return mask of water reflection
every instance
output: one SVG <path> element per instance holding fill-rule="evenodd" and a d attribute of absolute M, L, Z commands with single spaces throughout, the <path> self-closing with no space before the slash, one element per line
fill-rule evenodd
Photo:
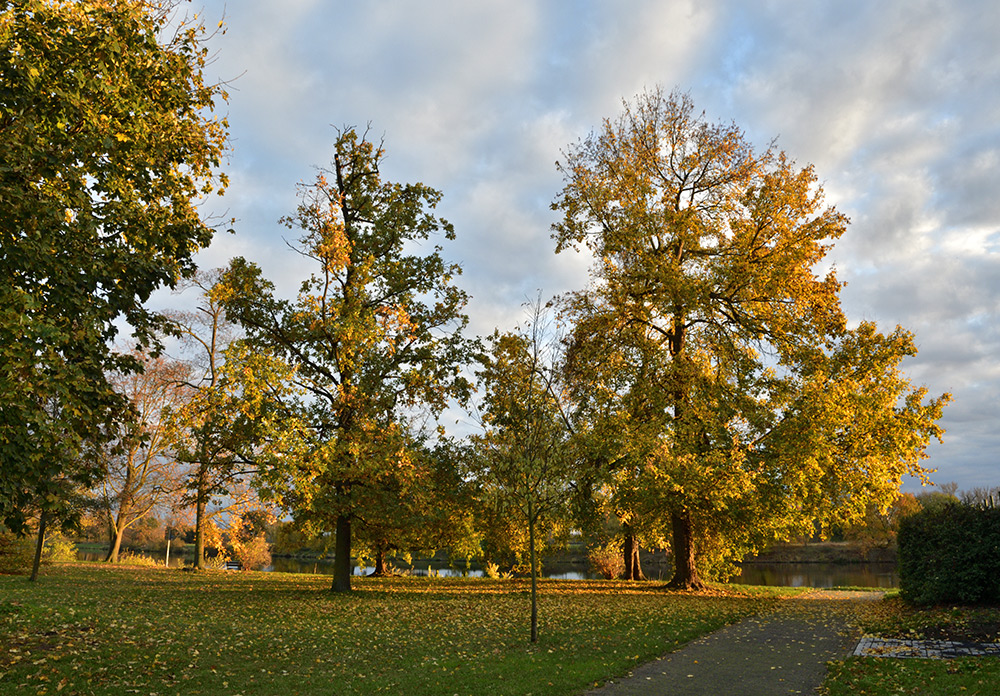
<path fill-rule="evenodd" d="M 731 582 L 753 585 L 826 588 L 851 586 L 889 588 L 898 587 L 898 573 L 895 564 L 875 563 L 845 564 L 819 563 L 748 563 L 743 565 L 741 574 Z"/>

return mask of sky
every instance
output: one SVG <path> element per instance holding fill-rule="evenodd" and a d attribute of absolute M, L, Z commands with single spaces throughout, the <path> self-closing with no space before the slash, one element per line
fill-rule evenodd
<path fill-rule="evenodd" d="M 236 218 L 233 236 L 221 231 L 198 259 L 203 268 L 221 267 L 238 254 L 258 263 L 284 296 L 292 297 L 307 270 L 287 245 L 296 235 L 277 221 L 297 207 L 296 184 L 310 181 L 331 160 L 337 127 L 367 128 L 387 148 L 382 173 L 388 181 L 426 184 L 444 193 L 437 212 L 455 225 L 457 240 L 445 243 L 445 255 L 465 269 L 459 283 L 469 294 L 470 335 L 510 329 L 524 318 L 523 302 L 540 295 L 544 299 L 586 286 L 588 258 L 569 252 L 554 254 L 551 204 L 564 184 L 555 164 L 569 148 L 622 110 L 622 102 L 657 86 L 687 92 L 710 122 L 735 123 L 760 150 L 772 141 L 799 165 L 813 164 L 829 203 L 851 218 L 851 225 L 830 256 L 846 286 L 840 295 L 850 322 L 875 321 L 883 332 L 901 325 L 915 334 L 919 353 L 902 364 L 913 383 L 955 397 L 943 416 L 944 441 L 927 449 L 933 482 L 956 482 L 960 489 L 1000 485 L 1000 52 L 1000 4 L 992 0 L 673 1 L 609 0 L 423 0 L 419 2 L 324 0 L 197 0 L 186 7 L 212 28 L 222 20 L 226 31 L 211 38 L 207 79 L 226 83 L 230 98 L 218 109 L 230 122 L 231 148 L 225 170 L 232 181 L 224 197 L 204 203 L 205 214 Z M 167 307 L 179 298 L 161 293 L 156 301 Z M 919 481 L 907 478 L 903 489 L 919 493 Z"/>

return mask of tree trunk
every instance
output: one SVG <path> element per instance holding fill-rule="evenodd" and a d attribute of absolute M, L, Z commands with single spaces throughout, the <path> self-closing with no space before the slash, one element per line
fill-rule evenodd
<path fill-rule="evenodd" d="M 118 563 L 119 554 L 124 532 L 124 529 L 121 529 L 115 526 L 113 535 L 105 561 L 109 563 Z"/>
<path fill-rule="evenodd" d="M 625 535 L 622 546 L 624 569 L 624 580 L 644 580 L 644 575 L 642 574 L 639 556 L 639 545 L 635 536 L 630 529 L 626 524 L 625 528 Z"/>
<path fill-rule="evenodd" d="M 369 577 L 387 577 L 389 574 L 386 564 L 386 556 L 385 549 L 378 545 L 375 550 L 375 556 L 374 561 L 375 565 L 373 571 Z"/>
<path fill-rule="evenodd" d="M 632 566 L 631 562 L 632 556 L 632 547 L 634 543 L 634 538 L 631 534 L 625 533 L 622 543 L 623 573 L 623 578 L 626 580 L 632 580 Z"/>
<path fill-rule="evenodd" d="M 110 556 L 110 549 L 114 543 L 117 531 L 114 522 L 114 517 L 108 509 L 107 524 L 107 536 L 109 548 L 109 551 L 104 560 L 108 563 Z"/>
<path fill-rule="evenodd" d="M 352 568 L 351 559 L 351 523 L 348 517 L 342 515 L 337 517 L 336 530 L 335 551 L 333 581 L 331 589 L 334 592 L 350 592 Z"/>
<path fill-rule="evenodd" d="M 194 562 L 193 569 L 200 570 L 204 569 L 205 547 L 205 526 L 207 522 L 205 513 L 206 509 L 207 487 L 207 470 L 205 464 L 200 464 L 199 469 L 196 494 L 195 545 Z"/>
<path fill-rule="evenodd" d="M 680 511 L 671 513 L 672 531 L 672 547 L 675 570 L 674 576 L 667 586 L 672 589 L 699 590 L 706 588 L 698 575 L 695 561 L 694 532 L 692 520 L 689 511 Z"/>
<path fill-rule="evenodd" d="M 40 515 L 39 526 L 36 547 L 29 581 L 35 582 L 38 576 L 43 548 L 47 519 L 47 513 L 43 506 Z"/>
<path fill-rule="evenodd" d="M 531 503 L 529 499 L 528 506 L 529 550 L 531 573 L 531 607 L 530 630 L 530 643 L 538 643 L 537 602 L 537 559 L 535 541 L 535 522 Z"/>

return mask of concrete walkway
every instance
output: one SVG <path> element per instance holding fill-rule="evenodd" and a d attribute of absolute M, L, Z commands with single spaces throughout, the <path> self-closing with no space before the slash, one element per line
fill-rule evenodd
<path fill-rule="evenodd" d="M 781 601 L 776 611 L 720 629 L 652 662 L 636 668 L 627 676 L 586 693 L 591 696 L 648 695 L 681 696 L 717 696 L 724 693 L 745 696 L 771 696 L 789 694 L 812 694 L 824 679 L 827 661 L 849 657 L 858 641 L 861 632 L 849 624 L 856 602 L 880 599 L 883 593 L 817 591 Z"/>

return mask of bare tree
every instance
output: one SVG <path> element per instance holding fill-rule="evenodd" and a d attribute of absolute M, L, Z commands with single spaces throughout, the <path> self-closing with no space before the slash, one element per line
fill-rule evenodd
<path fill-rule="evenodd" d="M 117 373 L 108 377 L 116 390 L 128 399 L 133 409 L 132 417 L 121 424 L 118 435 L 101 448 L 98 454 L 106 473 L 97 488 L 100 506 L 105 515 L 109 537 L 109 550 L 105 561 L 117 562 L 123 537 L 128 529 L 147 517 L 158 507 L 164 505 L 178 488 L 181 472 L 173 451 L 173 442 L 169 426 L 163 416 L 168 407 L 176 408 L 186 396 L 184 384 L 188 371 L 185 365 L 164 357 L 152 358 L 137 355 L 145 367 L 141 373 Z"/>

